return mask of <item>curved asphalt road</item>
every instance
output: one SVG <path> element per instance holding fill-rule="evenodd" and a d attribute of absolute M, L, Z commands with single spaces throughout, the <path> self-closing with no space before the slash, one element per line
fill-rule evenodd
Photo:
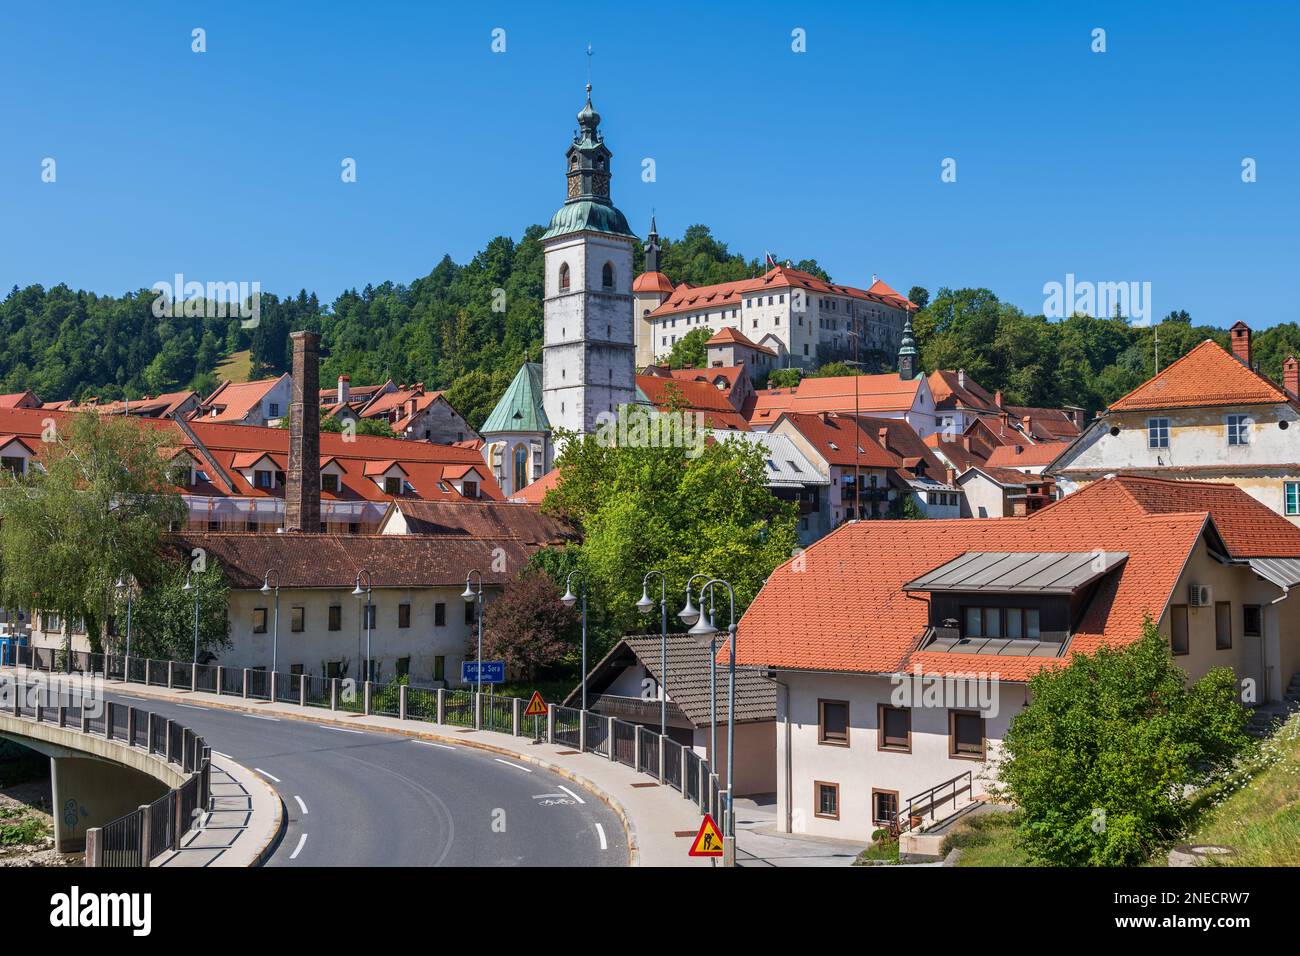
<path fill-rule="evenodd" d="M 469 747 L 433 744 L 391 734 L 337 729 L 303 720 L 255 716 L 246 713 L 131 696 L 128 689 L 106 693 L 106 698 L 173 718 L 204 736 L 210 748 L 259 773 L 279 793 L 286 809 L 287 829 L 268 866 L 621 866 L 629 863 L 626 835 L 618 818 L 598 797 L 559 775 Z"/>

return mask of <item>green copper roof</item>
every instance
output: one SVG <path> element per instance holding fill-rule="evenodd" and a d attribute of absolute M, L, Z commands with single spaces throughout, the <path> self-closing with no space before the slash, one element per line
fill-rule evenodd
<path fill-rule="evenodd" d="M 567 203 L 558 210 L 551 219 L 550 226 L 541 238 L 543 241 L 576 232 L 589 231 L 630 237 L 634 236 L 623 213 L 613 206 L 588 200 Z"/>
<path fill-rule="evenodd" d="M 515 377 L 479 431 L 483 435 L 507 432 L 549 432 L 551 427 L 543 406 L 542 395 L 542 366 L 537 363 L 525 363 Z"/>

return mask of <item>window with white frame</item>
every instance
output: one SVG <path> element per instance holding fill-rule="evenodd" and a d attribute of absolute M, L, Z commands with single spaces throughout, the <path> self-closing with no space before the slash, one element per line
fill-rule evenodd
<path fill-rule="evenodd" d="M 1227 439 L 1230 446 L 1245 445 L 1249 443 L 1249 417 L 1242 414 L 1227 415 Z"/>
<path fill-rule="evenodd" d="M 1285 510 L 1285 514 L 1289 516 L 1300 515 L 1300 482 L 1286 482 L 1284 486 Z"/>
<path fill-rule="evenodd" d="M 1149 418 L 1147 423 L 1148 435 L 1148 443 L 1150 448 L 1169 448 L 1169 438 L 1170 420 L 1165 417 Z"/>

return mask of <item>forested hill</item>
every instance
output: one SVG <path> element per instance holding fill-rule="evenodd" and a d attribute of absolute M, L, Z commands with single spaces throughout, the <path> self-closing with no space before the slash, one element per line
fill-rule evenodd
<path fill-rule="evenodd" d="M 205 394 L 218 384 L 213 370 L 228 353 L 251 348 L 256 375 L 287 371 L 288 332 L 301 327 L 321 331 L 325 350 L 321 378 L 323 386 L 345 372 L 359 385 L 392 379 L 450 389 L 450 399 L 476 425 L 482 421 L 525 357 L 539 359 L 542 333 L 542 226 L 531 226 L 519 240 L 499 236 L 463 266 L 445 256 L 429 274 L 408 284 L 383 283 L 345 292 L 327 306 L 306 290 L 285 298 L 262 292 L 260 327 L 244 331 L 238 318 L 154 318 L 149 288 L 118 297 L 71 290 L 67 286 L 14 288 L 0 305 L 0 394 L 30 388 L 44 400 L 98 398 L 108 400 L 189 388 Z M 1154 360 L 1153 328 L 1133 328 L 1121 320 L 1078 317 L 1055 323 L 1023 312 L 985 289 L 938 290 L 932 297 L 914 286 L 911 297 L 928 303 L 915 322 L 924 368 L 965 368 L 978 382 L 1018 403 L 1049 406 L 1074 403 L 1092 411 L 1150 376 Z M 675 281 L 703 285 L 762 274 L 763 262 L 734 254 L 703 225 L 695 225 L 679 240 L 664 240 L 660 268 Z M 1224 329 L 1193 325 L 1188 314 L 1176 311 L 1159 324 L 1161 367 L 1209 336 L 1226 343 Z M 1300 327 L 1289 323 L 1257 332 L 1254 347 L 1265 372 L 1278 378 L 1285 355 L 1300 350 Z M 795 267 L 826 276 L 814 260 L 804 259 Z M 1223 327 L 1243 316 L 1214 316 Z M 846 276 L 841 281 L 862 285 L 862 277 Z"/>

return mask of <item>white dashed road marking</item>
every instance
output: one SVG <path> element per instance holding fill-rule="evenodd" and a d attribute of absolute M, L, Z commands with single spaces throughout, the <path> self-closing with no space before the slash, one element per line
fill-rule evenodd
<path fill-rule="evenodd" d="M 414 739 L 413 742 L 442 749 L 453 750 L 458 749 L 452 746 L 425 740 Z"/>
<path fill-rule="evenodd" d="M 185 708 L 203 711 L 207 711 L 209 708 L 186 704 L 182 703 L 178 703 L 177 706 Z"/>
<path fill-rule="evenodd" d="M 336 727 L 329 725 L 315 725 L 322 729 L 334 730 L 340 732 L 351 733 L 353 734 L 364 735 L 364 732 L 346 728 Z"/>
<path fill-rule="evenodd" d="M 531 769 L 501 758 L 494 758 L 496 761 L 501 763 L 529 773 L 533 772 Z"/>
<path fill-rule="evenodd" d="M 599 837 L 601 850 L 605 850 L 608 848 L 606 836 L 602 825 L 598 821 L 595 825 Z"/>
<path fill-rule="evenodd" d="M 281 782 L 280 779 L 268 773 L 260 768 L 255 767 L 254 770 L 258 773 L 269 779 L 274 782 L 279 783 Z"/>
<path fill-rule="evenodd" d="M 557 785 L 559 789 L 563 791 L 575 800 L 579 804 L 584 804 L 585 802 L 583 799 L 571 790 L 561 785 Z"/>
<path fill-rule="evenodd" d="M 290 856 L 290 860 L 296 859 L 304 847 L 307 840 L 308 834 L 304 833 L 300 837 L 299 841 L 295 849 Z"/>
<path fill-rule="evenodd" d="M 295 794 L 294 797 L 300 808 L 302 815 L 308 815 L 309 812 L 301 796 Z"/>
<path fill-rule="evenodd" d="M 242 716 L 254 719 L 258 719 L 276 722 L 279 722 L 279 718 L 262 715 L 244 713 Z"/>
<path fill-rule="evenodd" d="M 228 760 L 233 760 L 234 758 L 227 754 L 215 750 L 211 752 L 217 756 L 221 757 Z"/>

